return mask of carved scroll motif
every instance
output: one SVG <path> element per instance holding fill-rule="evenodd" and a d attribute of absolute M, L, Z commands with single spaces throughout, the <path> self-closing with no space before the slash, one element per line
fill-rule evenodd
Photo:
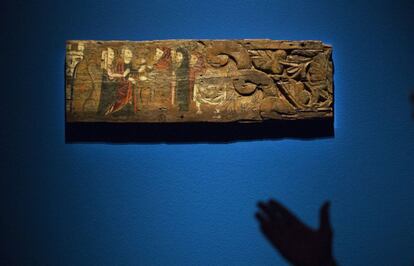
<path fill-rule="evenodd" d="M 67 117 L 69 122 L 84 121 L 119 122 L 207 122 L 260 121 L 270 119 L 280 119 L 285 120 L 333 117 L 333 77 L 332 48 L 317 41 L 232 40 L 228 41 L 200 40 L 196 41 L 180 41 L 125 42 L 119 41 L 100 42 L 92 41 L 68 41 L 66 71 L 66 87 Z"/>
<path fill-rule="evenodd" d="M 333 97 L 331 49 L 311 50 L 306 50 L 296 49 L 292 50 L 276 49 L 255 49 L 247 50 L 242 45 L 232 43 L 230 46 L 222 43 L 214 43 L 207 51 L 209 62 L 213 67 L 221 67 L 226 65 L 231 58 L 235 61 L 238 69 L 234 74 L 233 79 L 234 88 L 241 95 L 250 95 L 257 90 L 261 90 L 264 96 L 260 104 L 260 114 L 262 118 L 281 118 L 281 116 L 289 117 L 293 118 L 303 112 L 314 112 L 332 110 L 332 99 Z"/>

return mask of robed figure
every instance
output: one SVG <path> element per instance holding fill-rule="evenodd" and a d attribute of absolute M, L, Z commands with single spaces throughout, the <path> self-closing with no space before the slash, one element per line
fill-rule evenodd
<path fill-rule="evenodd" d="M 115 56 L 113 48 L 108 48 L 102 52 L 102 60 L 101 65 L 102 71 L 102 80 L 100 94 L 99 103 L 97 113 L 100 115 L 104 115 L 112 105 L 115 99 L 115 95 L 116 89 L 117 84 L 115 79 L 117 75 L 114 72 L 114 67 L 113 63 Z M 122 75 L 118 75 L 118 77 L 122 77 Z"/>
<path fill-rule="evenodd" d="M 170 97 L 172 89 L 171 77 L 172 67 L 171 62 L 172 64 L 171 48 L 160 47 L 162 48 L 156 48 L 154 57 L 153 59 L 154 63 L 153 68 L 150 74 L 154 85 L 155 91 L 155 97 L 160 106 L 158 107 L 168 108 L 170 103 Z"/>
<path fill-rule="evenodd" d="M 187 50 L 183 47 L 179 47 L 175 53 L 175 78 L 176 82 L 175 91 L 175 95 L 172 96 L 176 105 L 178 105 L 179 111 L 188 111 L 189 109 L 190 94 L 189 69 L 189 54 Z"/>
<path fill-rule="evenodd" d="M 121 52 L 121 60 L 117 62 L 115 69 L 115 75 L 122 75 L 117 78 L 117 82 L 114 102 L 107 111 L 106 115 L 114 113 L 126 108 L 126 111 L 129 112 L 133 110 L 135 113 L 138 109 L 138 95 L 133 92 L 134 86 L 136 84 L 136 80 L 133 78 L 133 74 L 136 72 L 133 68 L 132 63 L 132 51 L 128 48 L 123 48 Z"/>

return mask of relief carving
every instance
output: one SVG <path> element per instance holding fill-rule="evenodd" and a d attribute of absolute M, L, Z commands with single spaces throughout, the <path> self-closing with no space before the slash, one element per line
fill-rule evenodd
<path fill-rule="evenodd" d="M 317 41 L 308 41 L 236 40 L 222 41 L 202 40 L 198 41 L 106 42 L 82 41 L 82 56 L 76 64 L 71 63 L 73 51 L 68 50 L 67 55 L 66 74 L 68 80 L 66 84 L 67 116 L 69 121 L 138 122 L 200 122 L 260 121 L 268 119 L 286 119 L 333 118 L 333 81 L 332 48 Z M 81 42 L 68 41 L 71 47 Z"/>

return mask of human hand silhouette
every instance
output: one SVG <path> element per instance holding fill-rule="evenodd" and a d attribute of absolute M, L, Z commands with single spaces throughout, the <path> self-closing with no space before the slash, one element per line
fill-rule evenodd
<path fill-rule="evenodd" d="M 303 223 L 284 206 L 272 199 L 266 203 L 262 202 L 257 203 L 260 210 L 256 213 L 256 217 L 260 223 L 262 232 L 275 248 L 279 251 L 281 255 L 293 265 L 308 266 L 321 266 L 336 265 L 332 255 L 332 242 L 333 232 L 330 224 L 329 211 L 330 202 L 325 202 L 320 209 L 320 225 L 317 230 L 313 230 Z"/>

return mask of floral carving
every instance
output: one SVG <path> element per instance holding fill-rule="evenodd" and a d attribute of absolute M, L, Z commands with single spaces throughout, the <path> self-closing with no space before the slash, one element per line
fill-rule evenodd
<path fill-rule="evenodd" d="M 267 73 L 278 74 L 282 74 L 284 68 L 282 62 L 286 59 L 287 55 L 286 51 L 282 50 L 275 50 L 277 51 L 269 50 L 251 50 L 250 54 L 252 58 L 253 64 L 255 68 L 263 71 Z"/>
<path fill-rule="evenodd" d="M 239 64 L 240 61 L 247 62 L 246 55 L 243 47 L 237 46 L 237 55 L 234 51 L 234 47 L 226 52 L 226 47 L 216 47 L 210 54 L 215 56 L 210 58 L 210 63 L 217 67 L 221 67 L 225 66 L 230 58 L 237 62 L 238 72 L 234 75 L 233 80 L 234 88 L 240 95 L 245 96 L 255 93 L 258 89 L 262 91 L 264 96 L 260 105 L 260 110 L 262 118 L 273 118 L 276 116 L 294 116 L 302 112 L 322 110 L 332 110 L 332 65 L 330 55 L 330 49 L 295 49 L 291 50 L 285 49 L 249 49 L 248 53 L 251 59 L 253 69 L 246 69 L 249 64 Z"/>

